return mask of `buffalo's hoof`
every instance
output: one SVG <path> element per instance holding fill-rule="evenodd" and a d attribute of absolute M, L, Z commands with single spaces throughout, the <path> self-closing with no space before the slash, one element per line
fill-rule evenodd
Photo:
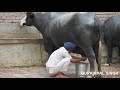
<path fill-rule="evenodd" d="M 111 66 L 110 62 L 108 65 L 108 63 L 103 65 L 107 66 L 105 67 L 110 66 Z"/>

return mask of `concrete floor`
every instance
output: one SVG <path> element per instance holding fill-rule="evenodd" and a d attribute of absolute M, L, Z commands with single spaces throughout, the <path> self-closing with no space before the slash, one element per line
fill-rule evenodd
<path fill-rule="evenodd" d="M 21 67 L 23 68 L 19 67 L 15 67 L 7 68 L 0 69 L 0 78 L 50 78 L 46 70 L 45 71 L 45 67 L 33 66 L 35 67 Z M 107 75 L 102 77 L 105 78 L 120 78 L 120 64 L 113 64 L 112 66 L 108 67 L 106 67 L 102 65 L 102 70 L 104 71 L 108 71 L 119 72 L 119 75 Z M 74 64 L 71 64 L 69 67 L 68 72 L 65 74 L 67 74 L 69 78 L 76 78 L 75 73 L 75 68 Z"/>
<path fill-rule="evenodd" d="M 45 71 L 45 67 L 33 66 L 35 67 L 18 67 L 4 68 L 0 69 L 0 78 L 50 78 L 46 70 Z M 67 75 L 68 73 L 70 78 L 72 75 L 73 79 L 75 76 L 74 72 L 75 70 L 74 69 L 74 65 L 71 65 L 68 70 Z"/>

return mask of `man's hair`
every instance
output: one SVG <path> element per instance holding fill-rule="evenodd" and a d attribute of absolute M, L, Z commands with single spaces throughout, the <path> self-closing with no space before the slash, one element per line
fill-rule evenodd
<path fill-rule="evenodd" d="M 68 51 L 73 51 L 76 47 L 76 45 L 74 43 L 70 42 L 65 42 L 64 44 L 64 48 Z"/>

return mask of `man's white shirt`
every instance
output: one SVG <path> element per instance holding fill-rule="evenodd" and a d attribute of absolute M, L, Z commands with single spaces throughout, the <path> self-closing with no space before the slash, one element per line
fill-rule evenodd
<path fill-rule="evenodd" d="M 60 48 L 53 52 L 46 63 L 46 67 L 54 67 L 58 62 L 67 57 L 71 59 L 72 58 L 68 52 L 64 47 L 60 47 Z"/>

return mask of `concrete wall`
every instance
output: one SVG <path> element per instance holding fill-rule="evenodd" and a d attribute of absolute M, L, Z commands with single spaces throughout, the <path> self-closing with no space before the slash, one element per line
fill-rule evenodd
<path fill-rule="evenodd" d="M 19 23 L 21 19 L 25 16 L 25 12 L 0 12 L 0 23 Z"/>
<path fill-rule="evenodd" d="M 101 21 L 103 22 L 109 18 L 109 17 L 114 16 L 120 16 L 120 12 L 94 12 Z"/>
<path fill-rule="evenodd" d="M 40 65 L 44 65 L 47 59 L 47 54 L 44 49 L 43 40 L 42 35 L 35 29 L 37 28 L 31 27 L 20 27 L 19 24 L 20 20 L 25 16 L 25 12 L 0 12 L 0 68 L 2 67 L 19 66 L 27 66 Z M 112 16 L 116 16 L 120 15 L 120 12 L 94 12 L 100 19 L 103 22 L 108 18 Z M 106 62 L 106 49 L 103 42 L 102 48 L 103 54 L 102 62 Z M 113 55 L 114 53 L 113 59 L 114 62 L 118 62 L 117 57 L 116 51 L 114 49 Z"/>
<path fill-rule="evenodd" d="M 42 36 L 36 29 L 37 28 L 31 27 L 26 27 L 28 26 L 20 27 L 19 24 L 13 24 L 15 23 L 10 24 L 6 23 L 1 23 L 0 26 L 0 68 L 6 67 L 10 67 L 21 66 L 19 67 L 27 66 L 44 65 L 45 61 L 46 63 L 47 58 L 47 54 L 44 49 L 43 41 L 43 37 Z"/>
<path fill-rule="evenodd" d="M 25 12 L 0 12 L 0 23 L 19 23 L 20 20 L 25 16 Z M 100 19 L 100 20 L 104 22 L 106 19 L 112 16 L 116 16 L 120 15 L 120 12 L 94 12 Z"/>

